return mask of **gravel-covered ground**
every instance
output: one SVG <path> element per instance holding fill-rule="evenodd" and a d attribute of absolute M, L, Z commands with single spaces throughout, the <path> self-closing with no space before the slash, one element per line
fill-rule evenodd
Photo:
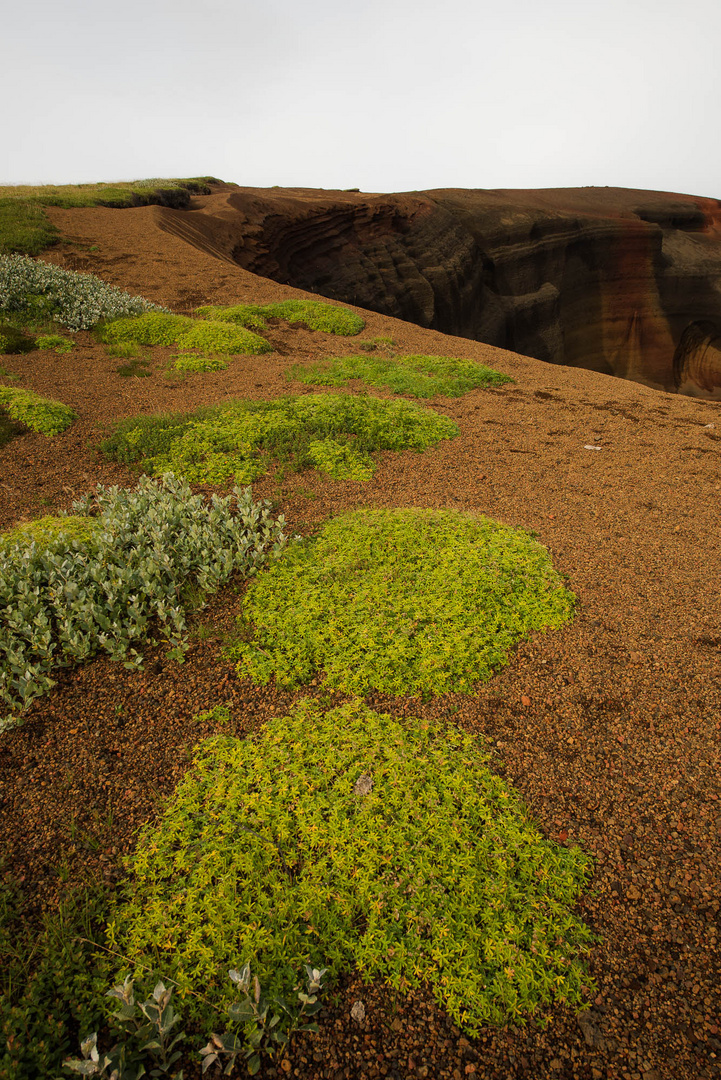
<path fill-rule="evenodd" d="M 336 482 L 314 472 L 266 478 L 254 485 L 255 496 L 272 498 L 294 532 L 307 532 L 331 514 L 355 505 L 449 507 L 482 514 L 536 533 L 579 599 L 574 621 L 520 646 L 509 665 L 473 695 L 448 695 L 430 702 L 369 698 L 375 709 L 446 719 L 494 739 L 498 771 L 513 781 L 545 832 L 562 843 L 579 844 L 595 856 L 596 872 L 580 910 L 601 939 L 589 959 L 597 989 L 582 1019 L 556 1009 L 546 1027 L 488 1029 L 480 1039 L 466 1040 L 425 993 L 396 999 L 386 989 L 351 978 L 333 988 L 318 1034 L 293 1040 L 283 1061 L 265 1066 L 262 1075 L 310 1077 L 497 1077 L 689 1080 L 721 1076 L 721 968 L 718 945 L 721 699 L 718 532 L 720 405 L 662 393 L 592 372 L 556 367 L 367 313 L 366 337 L 388 332 L 403 351 L 475 357 L 513 376 L 516 384 L 429 403 L 460 423 L 460 436 L 424 453 L 379 454 L 376 476 L 368 483 Z M 59 675 L 57 688 L 30 708 L 25 725 L 0 736 L 0 843 L 35 910 L 52 909 L 67 886 L 96 872 L 112 883 L 141 823 L 151 819 L 188 766 L 188 751 L 212 730 L 192 716 L 220 702 L 229 704 L 234 732 L 246 733 L 287 709 L 294 696 L 242 682 L 219 652 L 224 633 L 231 631 L 243 584 L 224 589 L 194 621 L 191 651 L 182 667 L 152 649 L 140 674 L 101 659 Z M 53 440 L 27 432 L 0 448 L 0 528 L 62 508 L 97 482 L 133 484 L 135 473 L 101 459 L 92 445 L 108 420 L 137 412 L 187 408 L 240 395 L 260 397 L 311 390 L 285 381 L 284 370 L 300 359 L 353 351 L 355 343 L 277 324 L 270 328 L 273 354 L 235 361 L 227 371 L 180 380 L 163 372 L 171 350 L 154 349 L 151 377 L 123 379 L 103 347 L 81 333 L 75 351 L 2 358 L 18 382 L 74 406 L 80 420 Z M 197 251 L 154 226 L 153 207 L 130 211 L 53 209 L 51 216 L 74 241 L 48 256 L 183 310 L 205 301 L 273 300 L 296 294 Z M 356 1001 L 366 1006 L 363 1023 L 350 1018 Z M 97 851 L 77 838 L 85 832 L 101 840 Z M 198 1064 L 187 1063 L 185 1077 L 200 1075 Z"/>

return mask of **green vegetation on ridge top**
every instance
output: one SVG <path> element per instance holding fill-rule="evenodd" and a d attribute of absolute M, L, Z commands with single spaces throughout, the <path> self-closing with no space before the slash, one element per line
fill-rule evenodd
<path fill-rule="evenodd" d="M 0 187 L 0 253 L 35 255 L 60 240 L 59 230 L 48 219 L 42 208 L 47 205 L 68 208 L 102 206 L 117 208 L 156 204 L 182 209 L 188 206 L 192 194 L 208 194 L 211 190 L 209 184 L 218 181 L 211 177 L 188 179 L 157 179 L 121 182 L 52 186 L 33 186 L 25 185 Z"/>
<path fill-rule="evenodd" d="M 364 320 L 349 309 L 325 302 L 289 299 L 285 301 L 263 305 L 249 304 L 241 304 L 228 306 L 206 306 L 196 309 L 196 314 L 213 319 L 235 323 L 239 325 L 255 329 L 264 329 L 268 318 L 277 318 L 291 323 L 302 323 L 312 330 L 343 336 L 352 336 L 358 334 L 365 326 Z"/>
<path fill-rule="evenodd" d="M 319 671 L 328 686 L 361 696 L 373 690 L 397 695 L 467 692 L 507 661 L 511 647 L 537 630 L 559 626 L 572 617 L 575 596 L 564 587 L 546 549 L 523 531 L 451 510 L 357 510 L 328 520 L 315 539 L 294 545 L 247 590 L 239 616 L 242 640 L 228 648 L 228 655 L 238 660 L 238 673 L 262 684 L 273 678 L 283 687 L 306 683 Z"/>
<path fill-rule="evenodd" d="M 420 398 L 427 398 L 437 395 L 458 397 L 477 387 L 497 386 L 514 381 L 510 377 L 475 361 L 438 356 L 416 355 L 398 355 L 394 357 L 374 357 L 367 355 L 351 355 L 320 360 L 309 364 L 297 364 L 288 371 L 287 377 L 307 384 L 343 387 L 353 380 L 360 380 L 370 386 L 387 388 L 398 394 L 407 394 Z"/>
<path fill-rule="evenodd" d="M 337 479 L 367 480 L 376 468 L 370 454 L 373 450 L 423 450 L 458 433 L 456 423 L 420 405 L 403 400 L 387 401 L 372 397 L 330 394 L 310 394 L 267 401 L 237 401 L 187 414 L 166 414 L 131 418 L 117 423 L 113 434 L 101 444 L 101 450 L 112 459 L 128 463 L 139 463 L 146 472 L 158 474 L 170 470 L 194 483 L 222 484 L 233 478 L 240 483 L 247 483 L 267 472 L 273 461 L 288 462 L 295 468 L 317 467 Z"/>
<path fill-rule="evenodd" d="M 160 820 L 142 830 L 135 853 L 126 861 L 130 876 L 116 894 L 107 934 L 110 946 L 129 959 L 129 969 L 148 981 L 141 965 L 149 965 L 152 977 L 173 978 L 187 1014 L 214 1022 L 213 1013 L 187 993 L 195 990 L 219 1010 L 230 1000 L 226 971 L 249 962 L 266 990 L 287 995 L 304 963 L 330 968 L 335 975 L 357 969 L 367 981 L 377 977 L 403 991 L 427 981 L 436 999 L 469 1035 L 489 1023 L 522 1022 L 525 1014 L 560 1000 L 579 1005 L 587 978 L 581 958 L 593 936 L 571 909 L 591 869 L 591 860 L 578 848 L 566 849 L 543 838 L 512 789 L 488 769 L 489 755 L 477 740 L 455 728 L 377 714 L 357 700 L 324 714 L 315 703 L 303 702 L 286 717 L 272 720 L 250 739 L 216 736 L 197 746 L 195 761 L 166 805 Z"/>

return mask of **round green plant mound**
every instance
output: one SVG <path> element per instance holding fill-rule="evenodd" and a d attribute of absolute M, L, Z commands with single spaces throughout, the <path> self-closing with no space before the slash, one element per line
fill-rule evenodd
<path fill-rule="evenodd" d="M 208 357 L 191 353 L 184 353 L 174 357 L 173 367 L 178 371 L 191 373 L 214 372 L 226 370 L 228 366 L 225 360 L 218 356 L 214 357 Z"/>
<path fill-rule="evenodd" d="M 60 402 L 43 397 L 30 390 L 0 386 L 0 408 L 4 408 L 9 417 L 50 438 L 66 430 L 77 416 L 74 410 Z"/>
<path fill-rule="evenodd" d="M 217 735 L 198 746 L 195 760 L 157 824 L 146 827 L 128 864 L 130 877 L 109 921 L 109 943 L 146 977 L 141 964 L 178 983 L 181 996 L 195 990 L 220 1009 L 229 999 L 228 969 L 249 962 L 264 988 L 280 994 L 291 990 L 305 963 L 339 972 L 354 969 L 404 990 L 429 982 L 437 1000 L 466 1031 L 475 1035 L 484 1024 L 516 1019 L 555 1000 L 580 1004 L 586 978 L 581 958 L 593 936 L 571 909 L 591 870 L 591 859 L 578 848 L 566 849 L 543 838 L 512 788 L 490 771 L 488 753 L 477 740 L 456 729 L 376 714 L 357 701 L 325 713 L 304 701 L 287 717 L 272 720 L 251 740 Z M 200 1011 L 196 998 L 187 997 L 188 1009 Z"/>
<path fill-rule="evenodd" d="M 108 344 L 131 343 L 150 346 L 177 346 L 181 349 L 199 349 L 206 352 L 230 354 L 261 354 L 271 351 L 271 346 L 265 339 L 240 326 L 233 326 L 218 320 L 193 319 L 185 316 L 155 312 L 150 312 L 136 317 L 117 319 L 102 326 L 98 331 L 99 339 Z"/>
<path fill-rule="evenodd" d="M 575 596 L 564 587 L 545 548 L 525 533 L 488 520 L 441 510 L 361 510 L 337 517 L 326 524 L 316 539 L 292 546 L 281 560 L 253 583 L 245 598 L 241 616 L 246 639 L 230 649 L 241 673 L 262 684 L 274 677 L 282 685 L 305 683 L 321 670 L 328 685 L 362 695 L 374 689 L 393 694 L 469 691 L 507 660 L 512 646 L 535 631 L 560 625 L 571 618 Z"/>
<path fill-rule="evenodd" d="M 197 313 L 208 318 L 230 322 L 255 329 L 265 328 L 267 318 L 277 318 L 291 323 L 302 323 L 311 330 L 343 336 L 352 336 L 358 334 L 365 326 L 364 320 L 350 309 L 319 301 L 291 300 L 264 305 L 244 304 L 228 306 L 208 306 L 197 309 Z"/>
<path fill-rule="evenodd" d="M 233 478 L 240 483 L 248 483 L 265 473 L 274 461 L 289 462 L 296 468 L 317 467 L 337 479 L 368 480 L 376 467 L 369 453 L 378 450 L 424 449 L 458 433 L 457 424 L 431 410 L 403 400 L 393 401 L 348 395 L 310 394 L 296 398 L 283 398 L 272 401 L 240 401 L 190 414 L 167 414 L 154 417 L 137 417 L 121 422 L 101 447 L 107 456 L 127 463 L 140 462 L 147 472 L 159 474 L 169 470 L 193 483 L 221 484 Z"/>
<path fill-rule="evenodd" d="M 377 357 L 365 355 L 330 358 L 309 364 L 296 365 L 288 371 L 288 378 L 312 385 L 344 386 L 353 380 L 359 380 L 370 386 L 387 388 L 398 394 L 405 394 L 420 398 L 428 398 L 438 395 L 458 397 L 475 388 L 500 385 L 513 381 L 510 377 L 484 365 L 470 360 L 427 355 L 401 355 L 393 357 Z"/>
<path fill-rule="evenodd" d="M 57 354 L 67 353 L 73 350 L 74 344 L 72 340 L 60 334 L 48 334 L 37 336 L 35 343 L 37 348 L 45 350 L 54 350 Z"/>

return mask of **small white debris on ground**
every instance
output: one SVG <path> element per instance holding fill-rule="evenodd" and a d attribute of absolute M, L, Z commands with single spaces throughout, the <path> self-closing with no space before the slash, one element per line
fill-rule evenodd
<path fill-rule="evenodd" d="M 354 793 L 363 796 L 369 795 L 372 790 L 374 785 L 373 777 L 369 774 L 364 774 L 359 777 L 354 786 Z"/>
<path fill-rule="evenodd" d="M 358 1023 L 364 1022 L 366 1015 L 365 1007 L 362 1001 L 358 1000 L 352 1005 L 351 1012 L 351 1018 Z"/>

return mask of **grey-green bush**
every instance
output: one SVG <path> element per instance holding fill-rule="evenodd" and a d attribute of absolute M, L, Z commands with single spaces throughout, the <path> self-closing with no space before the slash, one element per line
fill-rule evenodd
<path fill-rule="evenodd" d="M 143 477 L 135 491 L 98 486 L 96 494 L 72 505 L 73 517 L 98 513 L 97 528 L 84 540 L 59 532 L 55 538 L 40 544 L 30 536 L 0 547 L 0 701 L 10 712 L 0 719 L 0 731 L 16 723 L 23 708 L 53 685 L 50 670 L 87 659 L 101 650 L 130 667 L 142 666 L 142 658 L 132 643 L 150 639 L 156 627 L 182 657 L 186 627 L 185 613 L 191 590 L 203 596 L 216 590 L 235 570 L 252 577 L 271 552 L 276 556 L 285 545 L 284 518 L 272 519 L 266 502 L 253 503 L 250 487 L 223 498 L 214 495 L 209 503 L 170 473 L 157 482 Z"/>
<path fill-rule="evenodd" d="M 91 274 L 78 273 L 25 256 L 17 255 L 0 255 L 0 313 L 29 322 L 51 320 L 72 330 L 90 329 L 103 319 L 111 319 L 153 311 L 168 310 L 145 299 L 108 284 Z"/>

